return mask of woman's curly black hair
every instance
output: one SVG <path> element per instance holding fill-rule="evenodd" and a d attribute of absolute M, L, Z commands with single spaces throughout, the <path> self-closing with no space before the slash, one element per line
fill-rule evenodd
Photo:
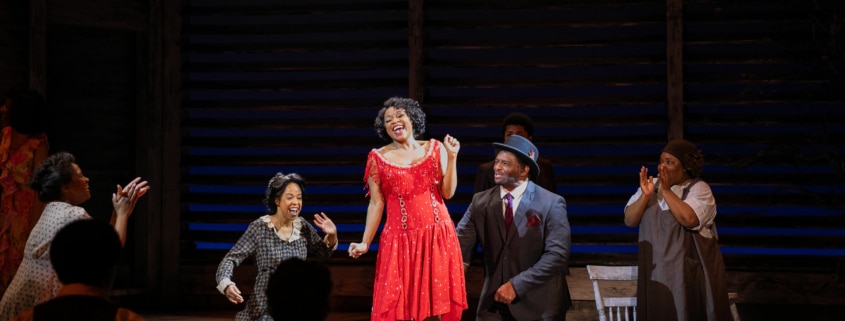
<path fill-rule="evenodd" d="M 413 136 L 418 139 L 425 131 L 425 114 L 417 101 L 409 98 L 391 97 L 384 102 L 383 106 L 379 111 L 373 126 L 379 137 L 387 142 L 391 142 L 392 140 L 387 133 L 384 121 L 384 114 L 387 109 L 391 107 L 399 109 L 405 110 L 412 123 L 413 129 Z"/>
<path fill-rule="evenodd" d="M 291 173 L 286 175 L 278 171 L 270 180 L 268 184 L 263 202 L 267 207 L 267 214 L 275 214 L 277 210 L 277 206 L 274 200 L 278 199 L 285 189 L 288 184 L 293 183 L 298 184 L 303 194 L 305 193 L 305 181 L 301 176 L 295 173 Z"/>
<path fill-rule="evenodd" d="M 75 158 L 72 154 L 65 152 L 60 152 L 46 158 L 37 168 L 33 173 L 30 183 L 30 188 L 37 192 L 38 198 L 43 203 L 59 200 L 61 196 L 61 188 L 72 181 L 73 177 Z"/>

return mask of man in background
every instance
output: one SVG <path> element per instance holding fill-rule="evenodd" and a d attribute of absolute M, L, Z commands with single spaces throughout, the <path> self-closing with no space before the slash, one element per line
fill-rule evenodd
<path fill-rule="evenodd" d="M 533 142 L 534 123 L 530 117 L 522 113 L 514 112 L 505 117 L 502 125 L 503 141 L 507 140 L 510 135 L 519 135 Z M 533 174 L 532 181 L 536 184 L 553 193 L 557 193 L 555 176 L 552 163 L 549 159 L 543 158 L 538 158 L 539 172 Z M 479 165 L 477 172 L 474 188 L 474 194 L 488 189 L 496 185 L 493 176 L 493 161 Z"/>

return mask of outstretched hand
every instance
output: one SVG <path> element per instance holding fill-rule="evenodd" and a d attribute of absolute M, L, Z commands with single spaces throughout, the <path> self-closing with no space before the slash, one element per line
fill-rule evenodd
<path fill-rule="evenodd" d="M 243 298 L 240 291 L 235 284 L 230 284 L 232 285 L 227 286 L 225 290 L 225 294 L 228 300 L 234 304 L 238 304 L 243 302 Z"/>
<path fill-rule="evenodd" d="M 320 214 L 314 214 L 314 222 L 325 234 L 334 235 L 337 233 L 337 229 L 335 225 L 332 221 L 326 214 L 321 212 Z"/>
<path fill-rule="evenodd" d="M 365 243 L 350 243 L 348 253 L 349 251 L 349 256 L 355 258 L 355 259 L 359 258 L 363 254 L 367 253 L 369 245 Z"/>

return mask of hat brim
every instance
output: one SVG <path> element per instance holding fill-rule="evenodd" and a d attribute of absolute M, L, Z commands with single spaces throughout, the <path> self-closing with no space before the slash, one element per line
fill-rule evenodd
<path fill-rule="evenodd" d="M 539 164 L 532 158 L 528 155 L 517 149 L 512 147 L 512 146 L 501 143 L 493 143 L 493 146 L 497 153 L 502 150 L 510 152 L 522 159 L 523 162 L 527 163 L 530 169 L 529 177 L 534 180 L 540 172 Z"/>

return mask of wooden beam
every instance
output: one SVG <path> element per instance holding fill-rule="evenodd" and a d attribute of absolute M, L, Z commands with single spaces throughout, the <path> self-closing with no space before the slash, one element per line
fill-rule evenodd
<path fill-rule="evenodd" d="M 161 13 L 153 8 L 160 8 L 162 0 L 150 0 L 149 28 L 144 32 L 144 36 L 139 42 L 139 48 L 146 48 L 145 53 L 139 60 L 141 74 L 146 76 L 140 80 L 140 105 L 136 112 L 138 122 L 136 138 L 139 152 L 137 156 L 140 172 L 149 181 L 151 189 L 146 198 L 148 215 L 139 218 L 136 225 L 138 235 L 144 235 L 145 243 L 139 246 L 136 267 L 145 273 L 145 301 L 152 306 L 162 303 L 163 282 L 162 280 L 164 240 L 162 234 L 162 200 L 164 191 L 161 154 L 162 150 L 162 120 L 164 111 L 162 107 L 162 71 L 160 67 L 162 63 L 161 50 Z"/>
<path fill-rule="evenodd" d="M 138 140 L 142 145 L 139 159 L 143 172 L 148 173 L 150 184 L 152 188 L 147 200 L 149 211 L 144 223 L 144 230 L 138 230 L 139 235 L 146 235 L 144 270 L 146 270 L 148 302 L 158 307 L 175 307 L 179 302 L 178 292 L 179 247 L 174 245 L 179 243 L 180 209 L 179 171 L 180 157 L 180 119 L 179 115 L 181 96 L 180 63 L 181 1 L 150 0 L 149 19 L 146 41 L 146 58 L 145 71 L 146 75 L 144 107 L 139 109 L 138 116 L 144 121 L 139 126 Z"/>
<path fill-rule="evenodd" d="M 162 17 L 161 47 L 162 51 L 162 100 L 163 118 L 161 144 L 162 153 L 158 155 L 163 168 L 161 173 L 163 194 L 161 207 L 162 253 L 161 266 L 162 270 L 163 298 L 167 302 L 175 302 L 181 292 L 179 288 L 174 286 L 177 282 L 180 262 L 179 248 L 173 244 L 179 244 L 180 236 L 181 191 L 180 187 L 181 175 L 181 119 L 180 115 L 182 98 L 181 75 L 181 52 L 182 1 L 163 0 L 161 5 Z"/>
<path fill-rule="evenodd" d="M 668 140 L 676 139 L 684 137 L 684 107 L 683 84 L 683 26 L 682 22 L 683 10 L 683 0 L 667 0 L 666 6 L 667 60 L 667 118 L 668 116 L 667 136 Z"/>
<path fill-rule="evenodd" d="M 424 96 L 424 73 L 423 69 L 424 59 L 424 38 L 423 34 L 424 12 L 424 0 L 408 0 L 409 18 L 408 26 L 409 30 L 408 44 L 409 46 L 409 97 L 423 104 Z"/>
<path fill-rule="evenodd" d="M 30 0 L 30 19 L 29 42 L 29 88 L 42 94 L 46 94 L 46 20 L 46 0 Z"/>

